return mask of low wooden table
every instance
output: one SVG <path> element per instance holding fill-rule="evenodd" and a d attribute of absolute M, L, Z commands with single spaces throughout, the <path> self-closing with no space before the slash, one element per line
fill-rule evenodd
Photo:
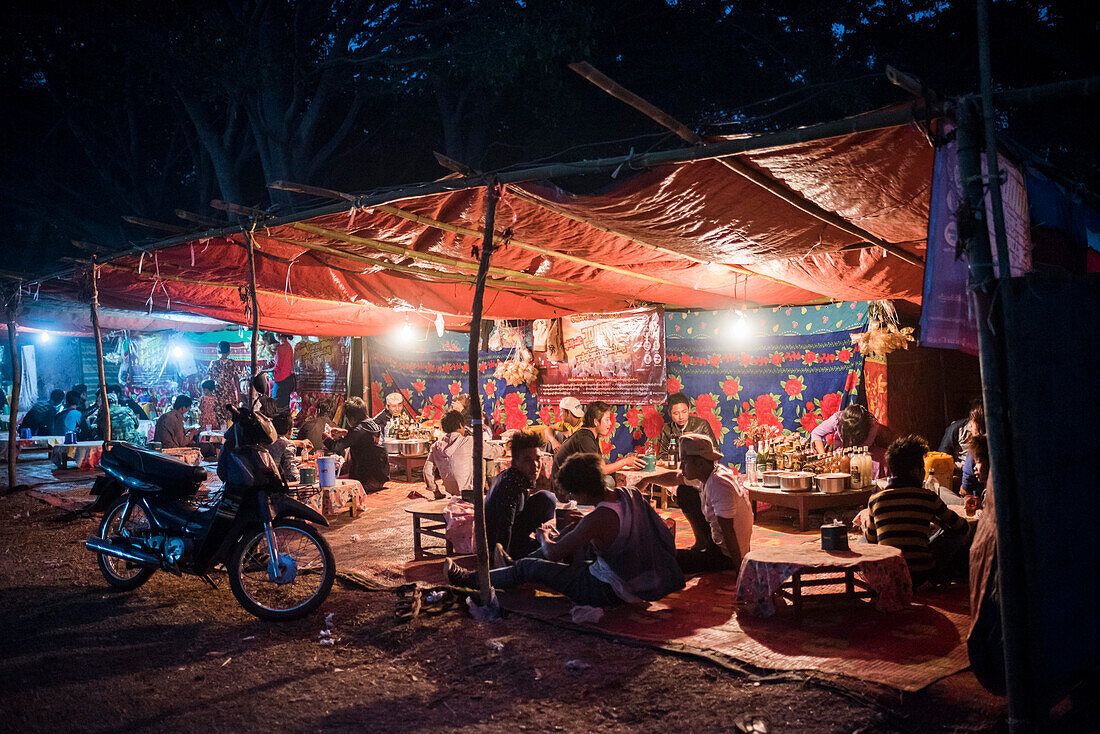
<path fill-rule="evenodd" d="M 849 551 L 824 551 L 815 545 L 764 547 L 750 550 L 743 560 L 738 579 L 737 600 L 758 615 L 769 616 L 775 613 L 774 597 L 784 598 L 790 601 L 796 614 L 801 614 L 804 597 L 802 592 L 805 587 L 844 584 L 843 590 L 837 594 L 813 594 L 814 598 L 840 596 L 851 601 L 861 600 L 874 601 L 876 609 L 885 612 L 901 610 L 910 603 L 912 596 L 911 579 L 901 551 L 894 547 L 865 543 L 853 543 Z"/>
<path fill-rule="evenodd" d="M 819 510 L 840 509 L 866 506 L 870 496 L 879 489 L 875 486 L 838 493 L 804 492 L 790 492 L 775 488 L 766 488 L 761 485 L 747 484 L 744 486 L 748 493 L 755 515 L 758 502 L 766 502 L 770 504 L 797 510 L 799 514 L 798 527 L 799 531 L 807 529 L 809 511 Z"/>
<path fill-rule="evenodd" d="M 662 467 L 658 467 L 653 471 L 638 470 L 624 470 L 616 471 L 614 475 L 617 483 L 634 486 L 648 499 L 655 504 L 657 509 L 664 509 L 666 505 L 666 496 L 668 488 L 648 481 L 653 477 L 671 470 Z"/>
<path fill-rule="evenodd" d="M 426 462 L 427 454 L 411 455 L 389 454 L 388 456 L 391 466 L 399 471 L 403 471 L 407 482 L 412 482 L 412 473 L 414 468 L 422 468 Z"/>
<path fill-rule="evenodd" d="M 414 560 L 418 560 L 426 555 L 423 544 L 423 537 L 428 536 L 444 540 L 445 555 L 449 556 L 453 554 L 453 548 L 452 544 L 445 535 L 446 525 L 444 510 L 450 500 L 440 500 L 413 504 L 405 508 L 406 512 L 411 514 L 413 519 L 413 532 Z M 439 553 L 432 553 L 433 557 Z"/>

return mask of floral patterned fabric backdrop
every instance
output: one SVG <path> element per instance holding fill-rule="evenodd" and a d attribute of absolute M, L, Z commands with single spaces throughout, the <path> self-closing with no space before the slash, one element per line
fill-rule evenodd
<path fill-rule="evenodd" d="M 864 359 L 853 347 L 846 331 L 795 337 L 772 338 L 741 351 L 721 346 L 716 339 L 667 339 L 668 392 L 683 391 L 693 400 L 693 413 L 709 421 L 729 465 L 742 467 L 745 445 L 738 445 L 754 420 L 807 434 L 819 423 L 852 401 L 856 393 Z M 451 352 L 395 354 L 376 345 L 370 356 L 370 379 L 375 405 L 381 405 L 385 394 L 400 389 L 425 418 L 441 418 L 452 396 L 467 391 L 467 365 L 462 355 Z M 557 420 L 556 406 L 537 407 L 537 397 L 524 386 L 512 387 L 492 376 L 498 361 L 506 355 L 483 355 L 479 368 L 483 408 L 496 432 Z M 611 440 L 602 440 L 602 449 L 613 459 L 629 451 L 642 451 L 655 442 L 664 424 L 663 406 L 615 405 Z"/>

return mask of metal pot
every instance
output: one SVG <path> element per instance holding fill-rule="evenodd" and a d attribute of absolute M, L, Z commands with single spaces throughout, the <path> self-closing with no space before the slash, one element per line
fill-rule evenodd
<path fill-rule="evenodd" d="M 773 488 L 780 488 L 780 476 L 786 473 L 776 470 L 770 470 L 762 472 L 762 482 L 764 487 Z"/>
<path fill-rule="evenodd" d="M 426 454 L 429 450 L 430 446 L 428 441 L 422 440 L 407 440 L 398 442 L 399 453 L 403 456 L 416 456 Z"/>
<path fill-rule="evenodd" d="M 780 482 L 780 487 L 785 491 L 812 491 L 814 474 L 807 472 L 803 472 L 790 472 L 782 473 L 779 478 Z"/>
<path fill-rule="evenodd" d="M 849 473 L 827 473 L 825 474 L 818 474 L 814 478 L 818 491 L 826 493 L 839 493 L 847 491 L 851 476 Z"/>

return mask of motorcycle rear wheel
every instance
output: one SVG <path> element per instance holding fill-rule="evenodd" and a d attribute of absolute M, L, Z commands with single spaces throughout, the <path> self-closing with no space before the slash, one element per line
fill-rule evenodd
<path fill-rule="evenodd" d="M 282 579 L 283 583 L 271 580 L 268 571 L 268 545 L 266 536 L 262 529 L 247 535 L 236 544 L 227 565 L 230 586 L 234 595 L 243 608 L 261 619 L 279 621 L 301 618 L 312 612 L 327 598 L 335 579 L 335 560 L 327 541 L 314 527 L 305 522 L 293 519 L 283 519 L 275 522 L 273 526 L 283 570 L 293 577 Z"/>
<path fill-rule="evenodd" d="M 140 587 L 152 576 L 156 569 L 136 565 L 123 559 L 100 553 L 97 557 L 97 562 L 102 575 L 113 588 L 123 591 L 129 591 Z M 121 525 L 121 516 L 127 500 L 123 498 L 115 502 L 104 515 L 99 531 L 99 538 L 107 540 L 120 535 L 130 537 L 150 528 L 149 520 L 140 506 L 135 505 L 124 529 Z"/>

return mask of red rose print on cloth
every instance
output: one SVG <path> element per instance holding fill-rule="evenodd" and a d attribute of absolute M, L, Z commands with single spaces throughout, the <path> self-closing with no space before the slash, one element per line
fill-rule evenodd
<path fill-rule="evenodd" d="M 425 388 L 425 384 L 423 380 L 416 380 L 411 383 L 414 390 L 418 392 L 423 392 Z"/>
<path fill-rule="evenodd" d="M 845 382 L 844 391 L 849 392 L 854 391 L 858 384 L 859 376 L 856 371 L 850 371 L 848 374 Z"/>
<path fill-rule="evenodd" d="M 815 352 L 811 350 L 807 350 L 803 356 L 803 362 L 807 365 L 811 365 L 818 361 L 819 357 Z"/>
<path fill-rule="evenodd" d="M 789 400 L 802 400 L 803 396 L 803 392 L 807 389 L 805 378 L 801 376 L 789 375 L 788 379 L 784 381 L 783 386 Z"/>
<path fill-rule="evenodd" d="M 850 361 L 853 355 L 852 349 L 844 348 L 837 352 L 837 359 L 842 362 L 846 363 Z"/>
<path fill-rule="evenodd" d="M 820 401 L 822 420 L 827 419 L 839 410 L 842 398 L 840 393 L 829 393 L 822 397 Z"/>
<path fill-rule="evenodd" d="M 640 409 L 635 407 L 627 410 L 625 417 L 625 422 L 631 429 L 635 429 L 639 428 L 641 424 L 642 414 Z"/>
<path fill-rule="evenodd" d="M 721 383 L 722 390 L 727 399 L 738 399 L 741 388 L 740 380 L 736 377 L 727 375 L 726 380 Z"/>
<path fill-rule="evenodd" d="M 642 406 L 642 420 L 641 427 L 647 439 L 656 439 L 659 435 L 664 425 L 664 421 L 654 405 Z"/>
<path fill-rule="evenodd" d="M 677 377 L 669 377 L 666 381 L 666 389 L 669 394 L 682 391 L 683 387 L 681 379 Z"/>
<path fill-rule="evenodd" d="M 710 366 L 714 367 L 718 367 L 720 363 L 720 355 L 711 355 L 708 360 Z"/>
<path fill-rule="evenodd" d="M 446 410 L 447 400 L 447 396 L 441 393 L 434 395 L 426 402 L 422 412 L 423 417 L 430 420 L 437 420 L 443 417 Z"/>
<path fill-rule="evenodd" d="M 755 419 L 752 413 L 748 411 L 742 411 L 738 417 L 737 422 L 737 429 L 739 433 L 745 434 L 752 428 L 755 423 Z"/>
<path fill-rule="evenodd" d="M 490 379 L 485 381 L 484 387 L 484 391 L 485 395 L 491 398 L 495 396 L 496 392 L 497 385 L 496 380 Z"/>
<path fill-rule="evenodd" d="M 729 429 L 721 424 L 721 408 L 718 407 L 717 396 L 710 393 L 702 393 L 697 396 L 695 400 L 695 413 L 698 417 L 707 421 L 711 428 L 716 439 L 720 442 L 725 433 L 728 433 Z"/>
<path fill-rule="evenodd" d="M 783 358 L 782 353 L 775 352 L 777 353 L 773 353 L 769 356 L 769 360 L 772 365 L 777 366 L 781 365 Z"/>
<path fill-rule="evenodd" d="M 538 414 L 540 422 L 544 425 L 548 425 L 554 422 L 552 415 L 552 407 L 543 405 L 539 410 Z"/>
<path fill-rule="evenodd" d="M 813 431 L 821 421 L 817 414 L 810 412 L 806 412 L 801 418 L 799 422 L 803 429 L 808 433 Z"/>
<path fill-rule="evenodd" d="M 758 396 L 754 403 L 754 408 L 757 413 L 766 412 L 770 413 L 778 407 L 778 402 L 777 397 L 770 394 L 763 394 Z"/>
<path fill-rule="evenodd" d="M 451 395 L 456 396 L 462 393 L 463 388 L 461 384 L 457 381 L 452 381 L 448 388 Z"/>

